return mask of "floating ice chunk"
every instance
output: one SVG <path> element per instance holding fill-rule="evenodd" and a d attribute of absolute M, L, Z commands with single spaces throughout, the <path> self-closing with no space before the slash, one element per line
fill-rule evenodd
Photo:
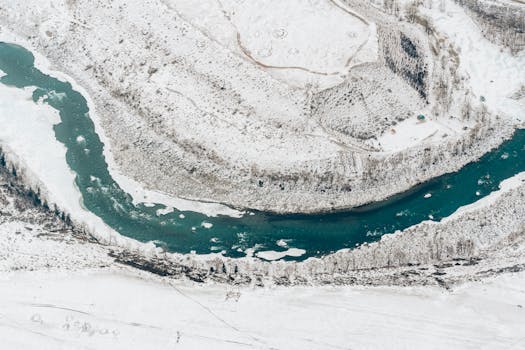
<path fill-rule="evenodd" d="M 62 102 L 65 97 L 67 96 L 66 93 L 62 92 L 58 93 L 55 91 L 53 90 L 48 93 L 48 97 L 52 100 L 56 100 L 57 101 Z"/>
<path fill-rule="evenodd" d="M 170 207 L 166 207 L 163 209 L 159 209 L 156 211 L 156 215 L 159 216 L 167 215 L 168 214 L 173 212 L 174 210 L 174 208 Z"/>
<path fill-rule="evenodd" d="M 381 236 L 383 233 L 381 231 L 377 230 L 372 230 L 374 231 L 369 230 L 366 232 L 366 236 L 369 237 L 374 237 Z"/>
<path fill-rule="evenodd" d="M 432 194 L 430 193 L 428 193 L 424 195 L 424 199 L 425 197 L 427 199 L 432 197 Z"/>
<path fill-rule="evenodd" d="M 91 175 L 90 176 L 90 180 L 91 182 L 96 184 L 100 186 L 101 183 L 101 179 L 95 176 Z"/>
<path fill-rule="evenodd" d="M 281 247 L 288 247 L 288 245 L 287 240 L 281 239 L 277 241 L 276 244 Z"/>
<path fill-rule="evenodd" d="M 185 217 L 185 215 L 183 214 L 179 214 L 179 218 L 182 219 L 186 218 Z"/>
<path fill-rule="evenodd" d="M 86 140 L 84 136 L 80 135 L 78 136 L 77 136 L 76 140 L 77 144 L 81 145 L 85 144 Z"/>
<path fill-rule="evenodd" d="M 209 229 L 213 227 L 213 224 L 212 224 L 208 222 L 202 222 L 201 225 L 204 228 Z"/>
<path fill-rule="evenodd" d="M 406 209 L 404 210 L 403 210 L 399 212 L 396 213 L 396 217 L 408 216 L 410 213 L 411 212 L 407 209 Z"/>
<path fill-rule="evenodd" d="M 262 259 L 270 261 L 278 260 L 287 256 L 294 257 L 299 257 L 305 254 L 307 252 L 303 249 L 293 248 L 291 248 L 287 250 L 282 252 L 272 251 L 264 251 L 256 253 L 256 256 Z"/>

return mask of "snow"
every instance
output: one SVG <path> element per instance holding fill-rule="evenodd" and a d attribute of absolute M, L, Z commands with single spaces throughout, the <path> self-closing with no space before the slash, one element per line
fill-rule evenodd
<path fill-rule="evenodd" d="M 42 269 L 59 271 L 84 269 L 103 266 L 111 264 L 112 260 L 101 246 L 90 244 L 81 244 L 68 234 L 56 229 L 50 231 L 49 225 L 43 226 L 36 223 L 32 224 L 14 219 L 15 220 L 0 223 L 0 279 L 4 278 L 14 271 L 27 270 L 37 270 Z"/>
<path fill-rule="evenodd" d="M 525 290 L 525 273 L 504 275 L 484 283 L 470 283 L 448 292 L 434 287 L 406 288 L 383 287 L 305 288 L 240 289 L 219 285 L 196 285 L 155 280 L 123 271 L 88 271 L 78 272 L 21 272 L 0 276 L 0 336 L 3 346 L 9 349 L 134 349 L 288 349 L 411 349 L 485 349 L 520 348 L 525 345 L 522 331 L 525 326 L 524 294 Z"/>
<path fill-rule="evenodd" d="M 60 120 L 58 112 L 48 105 L 41 102 L 35 103 L 32 99 L 33 88 L 19 89 L 0 84 L 0 126 L 0 144 L 3 148 L 7 159 L 16 165 L 18 169 L 22 169 L 28 185 L 39 188 L 44 198 L 51 204 L 55 204 L 70 215 L 73 221 L 84 226 L 97 237 L 104 241 L 113 243 L 125 247 L 140 247 L 145 252 L 157 249 L 153 244 L 145 244 L 123 236 L 105 224 L 100 218 L 83 207 L 81 195 L 75 183 L 75 175 L 70 169 L 66 161 L 66 147 L 55 139 L 53 128 Z"/>
<path fill-rule="evenodd" d="M 52 70 L 50 62 L 36 51 L 30 50 L 35 57 L 35 66 L 43 72 L 62 81 L 68 81 L 73 87 L 73 89 L 81 93 L 87 99 L 90 112 L 90 117 L 93 121 L 95 125 L 95 129 L 104 146 L 104 155 L 111 175 L 123 190 L 132 196 L 134 204 L 148 202 L 162 204 L 168 207 L 176 208 L 182 211 L 190 211 L 199 212 L 211 217 L 219 215 L 225 215 L 235 217 L 242 217 L 244 213 L 221 204 L 193 201 L 166 195 L 158 191 L 154 191 L 146 189 L 138 182 L 124 175 L 118 168 L 113 159 L 110 148 L 110 143 L 105 134 L 103 129 L 100 125 L 100 121 L 96 111 L 94 103 L 85 89 L 78 85 L 73 78 L 63 73 Z M 0 34 L 0 40 L 17 43 L 29 49 L 32 47 L 28 42 L 19 38 L 4 30 Z M 80 135 L 76 141 L 80 143 L 86 140 Z M 22 109 L 17 112 L 22 115 L 26 112 Z M 51 133 L 53 129 L 51 127 L 47 129 Z M 25 108 L 22 104 L 18 108 Z M 29 119 L 27 126 L 31 126 Z M 55 124 L 61 120 L 56 119 Z M 8 98 L 6 103 L 11 102 Z M 48 110 L 54 112 L 50 107 Z M 53 95 L 57 98 L 57 93 Z M 29 142 L 27 147 L 31 147 Z"/>
<path fill-rule="evenodd" d="M 385 133 L 377 139 L 377 144 L 382 148 L 384 152 L 394 152 L 416 146 L 422 142 L 442 142 L 451 136 L 458 135 L 463 132 L 463 128 L 469 125 L 469 123 L 455 118 L 446 118 L 448 119 L 427 117 L 425 121 L 420 121 L 415 117 L 406 119 L 390 129 L 390 131 Z"/>
<path fill-rule="evenodd" d="M 484 38 L 476 23 L 467 14 L 462 8 L 451 1 L 446 1 L 445 12 L 439 11 L 439 6 L 431 6 L 432 8 L 422 8 L 422 13 L 432 18 L 434 25 L 439 32 L 447 35 L 457 49 L 460 59 L 460 70 L 470 78 L 470 87 L 478 99 L 485 98 L 485 103 L 491 110 L 513 118 L 520 121 L 524 121 L 523 105 L 517 101 L 509 98 L 522 87 L 525 77 L 525 50 L 513 56 L 507 49 L 503 49 Z"/>
<path fill-rule="evenodd" d="M 256 253 L 255 255 L 260 258 L 268 261 L 272 261 L 281 259 L 287 256 L 294 257 L 299 257 L 305 254 L 306 252 L 305 250 L 296 248 L 290 248 L 285 251 L 279 252 L 271 250 L 267 251 L 261 251 Z"/>
<path fill-rule="evenodd" d="M 172 0 L 167 2 L 193 24 L 222 45 L 239 54 L 250 59 L 268 69 L 269 73 L 293 86 L 303 86 L 313 85 L 322 89 L 330 87 L 342 82 L 350 67 L 363 63 L 377 61 L 377 37 L 375 25 L 368 22 L 338 1 L 324 0 L 313 1 L 291 0 L 287 1 L 271 0 L 262 1 L 210 0 L 200 1 L 197 5 L 194 1 L 184 0 Z"/>
<path fill-rule="evenodd" d="M 51 235 L 36 224 L 14 221 L 0 225 L 0 336 L 2 348 L 22 350 L 28 349 L 208 349 L 382 349 L 484 349 L 519 348 L 523 347 L 525 272 L 506 274 L 479 282 L 472 282 L 447 290 L 434 287 L 279 287 L 265 288 L 239 287 L 223 284 L 199 284 L 162 278 L 117 265 L 107 254 L 107 248 L 96 244 L 88 244 L 58 233 Z"/>
<path fill-rule="evenodd" d="M 22 89 L 13 88 L 0 84 L 0 125 L 0 141 L 2 145 L 8 152 L 8 156 L 15 157 L 17 163 L 23 164 L 29 173 L 44 186 L 43 190 L 50 202 L 55 204 L 71 213 L 73 218 L 84 223 L 101 234 L 111 236 L 114 232 L 103 223 L 101 219 L 82 208 L 80 194 L 74 183 L 75 175 L 69 168 L 65 160 L 66 148 L 54 138 L 53 125 L 60 121 L 57 111 L 42 103 L 35 104 L 32 100 L 32 89 Z"/>
<path fill-rule="evenodd" d="M 513 190 L 517 188 L 522 185 L 525 181 L 525 172 L 521 172 L 501 182 L 498 190 L 491 193 L 487 196 L 480 199 L 475 202 L 461 207 L 457 209 L 454 213 L 447 217 L 442 219 L 442 223 L 443 222 L 454 220 L 457 216 L 476 211 L 482 208 L 491 206 L 505 193 Z"/>
<path fill-rule="evenodd" d="M 490 111 L 505 117 L 521 121 L 525 121 L 523 102 L 511 98 L 524 85 L 525 50 L 513 56 L 508 50 L 503 49 L 487 40 L 482 34 L 477 25 L 462 8 L 451 1 L 441 2 L 445 5 L 445 11 L 441 12 L 436 1 L 426 2 L 431 5 L 419 7 L 422 13 L 431 18 L 438 33 L 447 37 L 453 45 L 458 53 L 460 60 L 459 72 L 468 79 L 467 83 L 477 100 L 485 99 L 483 103 Z M 406 119 L 378 138 L 377 144 L 386 152 L 398 151 L 415 146 L 422 142 L 439 142 L 462 132 L 462 128 L 472 126 L 467 122 L 454 118 L 435 118 L 427 116 L 426 122 L 419 122 L 415 117 Z M 428 111 L 422 111 L 426 116 Z"/>

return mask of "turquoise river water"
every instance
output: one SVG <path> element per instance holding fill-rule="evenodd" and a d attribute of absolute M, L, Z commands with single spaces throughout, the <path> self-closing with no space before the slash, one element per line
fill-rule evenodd
<path fill-rule="evenodd" d="M 1 83 L 18 88 L 36 87 L 32 97 L 35 102 L 41 99 L 59 112 L 61 122 L 54 126 L 55 138 L 67 148 L 67 163 L 74 173 L 86 208 L 98 216 L 108 225 L 123 235 L 142 241 L 152 241 L 172 252 L 187 253 L 193 251 L 197 253 L 223 252 L 225 256 L 240 257 L 245 255 L 244 250 L 255 247 L 257 251 L 269 250 L 282 251 L 287 249 L 277 241 L 285 242 L 291 247 L 303 249 L 307 252 L 303 256 L 286 258 L 300 260 L 313 256 L 321 256 L 343 248 L 350 248 L 363 243 L 378 240 L 383 234 L 401 230 L 428 219 L 439 220 L 451 214 L 460 207 L 474 202 L 498 189 L 501 181 L 525 170 L 525 130 L 518 130 L 511 139 L 476 162 L 467 165 L 457 172 L 442 176 L 386 201 L 344 212 L 319 215 L 277 215 L 258 212 L 238 218 L 225 216 L 209 217 L 199 213 L 175 211 L 165 215 L 157 215 L 157 209 L 165 209 L 164 205 L 147 206 L 143 204 L 134 205 L 129 194 L 125 193 L 110 175 L 103 153 L 104 146 L 96 132 L 90 116 L 86 99 L 68 83 L 44 74 L 35 67 L 33 54 L 20 46 L 0 42 L 0 68 L 6 75 L 0 78 Z M 53 92 L 65 95 L 63 99 L 48 98 L 48 93 Z M 203 222 L 214 224 L 211 228 L 202 227 Z M 80 142 L 76 141 L 80 135 L 86 141 Z M 431 198 L 424 198 L 427 193 L 431 194 Z"/>

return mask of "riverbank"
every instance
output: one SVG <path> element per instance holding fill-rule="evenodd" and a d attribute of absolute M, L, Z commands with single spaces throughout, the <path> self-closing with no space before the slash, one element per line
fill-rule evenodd
<path fill-rule="evenodd" d="M 94 101 L 93 116 L 99 133 L 107 136 L 105 153 L 113 175 L 123 174 L 137 181 L 132 183 L 180 197 L 223 202 L 235 207 L 261 209 L 273 212 L 315 212 L 342 209 L 383 199 L 443 173 L 457 170 L 463 165 L 479 157 L 511 135 L 515 125 L 497 111 L 484 112 L 476 96 L 467 96 L 469 108 L 464 108 L 468 69 L 460 58 L 461 76 L 449 76 L 450 82 L 463 82 L 446 93 L 443 102 L 429 98 L 430 105 L 407 103 L 420 98 L 412 95 L 388 97 L 393 107 L 387 114 L 406 120 L 405 113 L 426 113 L 436 132 L 425 132 L 425 140 L 418 139 L 409 149 L 383 154 L 377 143 L 354 139 L 338 129 L 344 115 L 360 111 L 354 110 L 322 116 L 326 108 L 333 110 L 347 89 L 361 89 L 363 96 L 373 96 L 364 90 L 383 80 L 395 85 L 373 87 L 388 96 L 388 91 L 412 91 L 398 75 L 386 80 L 377 74 L 393 74 L 386 68 L 364 65 L 351 72 L 357 80 L 369 76 L 374 78 L 362 86 L 347 82 L 338 87 L 308 95 L 303 91 L 290 91 L 259 68 L 254 68 L 183 21 L 169 35 L 183 29 L 193 34 L 182 43 L 188 55 L 204 56 L 212 49 L 221 53 L 214 64 L 224 65 L 210 82 L 200 79 L 197 84 L 183 57 L 173 50 L 174 42 L 161 40 L 165 27 L 151 27 L 137 12 L 152 14 L 158 10 L 147 4 L 105 8 L 104 16 L 120 19 L 119 26 L 129 25 L 131 29 L 122 32 L 121 38 L 115 43 L 99 38 L 114 21 L 96 24 L 103 16 L 91 16 L 92 4 L 80 2 L 70 8 L 66 5 L 56 12 L 43 3 L 28 6 L 30 12 L 51 20 L 41 21 L 30 16 L 15 20 L 5 13 L 3 19 L 7 27 L 28 38 L 30 46 L 48 57 L 58 70 L 66 72 L 85 88 Z M 424 88 L 430 93 L 435 79 L 443 73 L 424 46 L 435 43 L 404 23 L 401 30 L 421 52 L 420 60 L 435 68 Z M 250 78 L 238 85 L 213 83 L 214 79 L 222 82 L 222 72 L 236 61 Z M 273 91 L 270 97 L 278 110 L 261 110 L 252 82 L 264 83 L 264 91 Z M 187 76 L 188 86 L 200 85 L 199 96 L 192 96 L 191 92 L 166 85 L 166 76 Z M 368 115 L 369 119 L 356 121 L 355 127 L 392 132 L 378 118 Z M 316 126 L 295 104 L 304 104 L 305 98 L 312 101 L 321 123 Z M 456 44 L 452 38 L 439 37 L 444 55 Z M 245 100 L 235 114 L 229 104 L 236 93 Z M 371 8 L 362 10 L 379 22 L 382 15 L 392 22 L 389 16 Z M 214 103 L 216 96 L 220 102 L 219 112 L 209 110 L 207 103 Z M 491 61 L 477 68 L 478 74 L 493 69 Z M 381 103 L 366 100 L 368 107 L 379 113 Z M 404 54 L 397 48 L 388 46 L 393 57 Z M 138 57 L 135 63 L 125 61 L 123 51 L 129 57 Z M 488 107 L 500 104 L 500 100 L 486 100 Z M 193 39 L 205 43 L 204 47 L 194 47 Z M 135 65 L 143 61 L 153 66 L 150 74 L 146 65 Z M 408 133 L 418 135 L 417 123 Z M 237 154 L 240 150 L 250 151 L 253 156 Z M 163 104 L 165 100 L 173 101 L 177 108 Z M 383 42 L 395 34 L 383 33 Z M 241 145 L 238 140 L 251 139 L 247 145 Z M 40 28 L 38 33 L 32 32 L 32 24 Z M 138 21 L 122 22 L 128 16 Z M 509 76 L 517 78 L 520 74 L 512 74 L 510 65 Z M 407 136 L 401 127 L 399 137 Z M 280 161 L 267 161 L 270 155 Z M 137 31 L 143 35 L 127 37 Z M 94 42 L 78 44 L 85 39 Z M 448 110 L 442 103 L 452 105 Z M 244 118 L 245 112 L 253 116 Z"/>
<path fill-rule="evenodd" d="M 520 271 L 525 267 L 524 216 L 521 199 L 525 194 L 522 173 L 502 183 L 502 190 L 495 192 L 478 203 L 464 208 L 442 222 L 425 222 L 392 235 L 385 235 L 379 242 L 363 245 L 352 250 L 344 249 L 320 258 L 311 258 L 301 262 L 266 262 L 260 259 L 251 257 L 233 259 L 224 257 L 219 254 L 205 255 L 167 253 L 151 244 L 144 244 L 113 232 L 109 235 L 104 235 L 104 231 L 89 229 L 93 226 L 80 221 L 74 211 L 70 221 L 80 233 L 96 240 L 106 260 L 115 261 L 121 264 L 177 279 L 187 279 L 199 282 L 215 282 L 241 286 L 306 285 L 438 285 L 448 288 L 458 283 L 470 280 L 478 280 L 498 275 L 506 271 Z M 22 168 L 17 168 L 15 179 L 4 167 L 5 183 L 15 185 L 16 193 L 24 193 L 29 174 Z M 4 209 L 4 216 L 18 225 L 17 218 L 31 216 L 16 210 L 10 212 Z M 45 195 L 46 191 L 34 189 L 49 208 L 52 204 Z M 72 249 L 66 256 L 70 254 L 85 256 Z M 70 235 L 54 235 L 58 239 L 65 239 Z M 56 266 L 68 263 L 59 258 Z M 12 203 L 18 200 L 7 198 L 4 203 Z M 22 246 L 33 240 L 30 235 Z M 6 244 L 12 239 L 6 235 Z M 49 211 L 47 215 L 52 218 L 54 214 Z"/>
<path fill-rule="evenodd" d="M 74 183 L 74 176 L 65 161 L 65 148 L 54 137 L 52 129 L 58 117 L 56 112 L 41 103 L 35 104 L 31 99 L 32 90 L 15 91 L 3 86 L 3 94 L 9 97 L 2 106 L 6 110 L 2 113 L 9 128 L 3 129 L 2 137 L 7 146 L 6 160 L 18 168 L 25 183 L 40 189 L 42 197 L 70 215 L 76 225 L 87 230 L 102 243 L 115 247 L 112 257 L 121 263 L 176 277 L 185 277 L 199 281 L 209 280 L 247 285 L 316 285 L 328 283 L 339 284 L 448 284 L 480 274 L 491 274 L 521 266 L 521 255 L 524 209 L 520 207 L 523 190 L 518 178 L 513 179 L 517 186 L 504 188 L 476 208 L 470 208 L 441 223 L 425 222 L 394 234 L 384 236 L 379 242 L 363 245 L 354 249 L 341 249 L 344 245 L 336 246 L 337 252 L 299 262 L 278 262 L 270 263 L 251 257 L 253 253 L 269 260 L 287 253 L 293 257 L 304 254 L 303 247 L 289 246 L 286 237 L 276 237 L 264 249 L 254 250 L 255 245 L 239 247 L 241 259 L 226 258 L 219 253 L 206 255 L 190 254 L 169 254 L 148 235 L 144 244 L 120 235 L 104 224 L 100 218 L 86 210 L 81 203 L 81 197 Z M 196 217 L 199 221 L 190 229 L 191 240 L 204 240 L 206 249 L 215 247 L 220 241 L 215 237 L 205 235 L 213 225 Z M 36 141 L 40 146 L 41 155 L 32 146 Z M 152 209 L 153 215 L 160 216 L 167 215 Z M 232 228 L 226 225 L 223 229 L 234 235 Z M 510 131 L 513 127 L 511 123 L 502 121 Z M 508 254 L 510 258 L 501 260 L 502 253 Z M 46 151 L 55 157 L 47 160 Z M 514 155 L 502 154 L 502 160 Z M 18 123 L 11 123 L 13 117 L 18 119 Z M 60 98 L 50 92 L 50 98 Z M 477 142 L 488 142 L 480 137 Z M 277 251 L 271 249 L 270 244 L 276 247 Z M 14 101 L 20 105 L 8 105 Z M 238 248 L 232 244 L 228 249 Z M 34 124 L 37 128 L 26 127 Z M 238 235 L 239 240 L 246 238 Z M 154 234 L 148 231 L 142 234 Z"/>
<path fill-rule="evenodd" d="M 43 210 L 17 189 L 17 181 L 4 173 L 0 173 L 0 298 L 0 336 L 7 347 L 19 349 L 45 349 L 68 348 L 127 349 L 138 346 L 144 349 L 213 347 L 219 349 L 303 349 L 313 346 L 317 349 L 347 348 L 374 349 L 388 344 L 391 349 L 419 348 L 490 349 L 522 345 L 524 272 L 499 271 L 494 275 L 480 275 L 481 280 L 469 283 L 465 277 L 449 285 L 399 287 L 393 286 L 315 287 L 237 286 L 215 282 L 200 283 L 142 272 L 117 262 L 107 254 L 114 248 L 102 246 Z M 512 256 L 504 253 L 505 260 Z M 476 278 L 470 270 L 470 278 Z"/>
<path fill-rule="evenodd" d="M 274 3 L 293 24 L 266 22 L 263 11 L 253 18 L 258 3 L 220 0 L 218 12 L 203 1 L 203 16 L 193 17 L 190 1 L 150 0 L 0 1 L 0 38 L 38 51 L 36 70 L 31 64 L 32 56 L 21 48 L 10 51 L 1 43 L 0 65 L 8 70 L 0 87 L 0 339 L 11 349 L 218 348 L 282 349 L 411 348 L 496 349 L 525 347 L 522 330 L 525 326 L 525 173 L 523 168 L 525 132 L 521 130 L 477 164 L 461 167 L 499 144 L 523 124 L 525 53 L 511 53 L 485 40 L 467 13 L 453 1 L 427 1 L 416 7 L 398 9 L 360 1 L 309 1 L 307 23 L 292 21 L 298 2 Z M 368 207 L 355 214 L 279 216 L 257 212 L 243 212 L 244 208 L 262 208 L 272 212 L 325 212 L 381 199 L 430 178 L 435 180 L 404 195 L 400 202 L 381 203 L 381 209 Z M 299 46 L 313 55 L 294 58 L 287 46 L 302 23 L 309 30 L 317 12 L 322 16 L 319 30 Z M 323 58 L 324 31 L 332 31 L 338 43 L 352 39 L 342 52 L 334 44 Z M 313 69 L 338 69 L 338 75 L 324 77 L 310 86 Z M 233 204 L 242 211 L 218 204 L 174 199 L 173 194 Z M 349 16 L 353 19 L 337 26 L 328 19 Z M 462 168 L 462 173 L 435 179 L 435 175 Z M 275 51 L 260 45 L 270 40 Z M 40 67 L 59 80 L 41 74 Z M 417 119 L 410 119 L 415 110 L 421 111 Z"/>

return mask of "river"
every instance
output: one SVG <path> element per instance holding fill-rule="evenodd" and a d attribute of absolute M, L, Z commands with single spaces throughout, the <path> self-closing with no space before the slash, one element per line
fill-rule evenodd
<path fill-rule="evenodd" d="M 95 130 L 86 99 L 68 83 L 45 74 L 35 67 L 33 54 L 21 46 L 0 42 L 0 68 L 5 74 L 0 80 L 3 84 L 17 88 L 34 87 L 33 101 L 42 100 L 58 111 L 61 121 L 53 127 L 56 139 L 67 148 L 66 161 L 76 176 L 76 184 L 81 193 L 85 208 L 99 217 L 108 225 L 121 234 L 145 242 L 152 241 L 170 251 L 182 253 L 194 252 L 201 254 L 222 252 L 226 256 L 241 257 L 246 255 L 246 250 L 283 252 L 292 246 L 297 256 L 286 256 L 290 260 L 302 260 L 309 257 L 325 255 L 344 248 L 351 248 L 364 243 L 376 241 L 384 234 L 403 229 L 426 220 L 439 220 L 450 215 L 460 207 L 474 202 L 498 189 L 501 181 L 525 170 L 525 130 L 517 130 L 511 139 L 485 155 L 478 161 L 467 165 L 458 172 L 444 175 L 388 200 L 345 212 L 319 215 L 278 215 L 254 211 L 239 218 L 226 216 L 208 217 L 201 213 L 175 210 L 163 215 L 157 211 L 167 208 L 160 204 L 133 203 L 131 196 L 122 190 L 110 174 L 103 152 L 104 145 Z"/>

